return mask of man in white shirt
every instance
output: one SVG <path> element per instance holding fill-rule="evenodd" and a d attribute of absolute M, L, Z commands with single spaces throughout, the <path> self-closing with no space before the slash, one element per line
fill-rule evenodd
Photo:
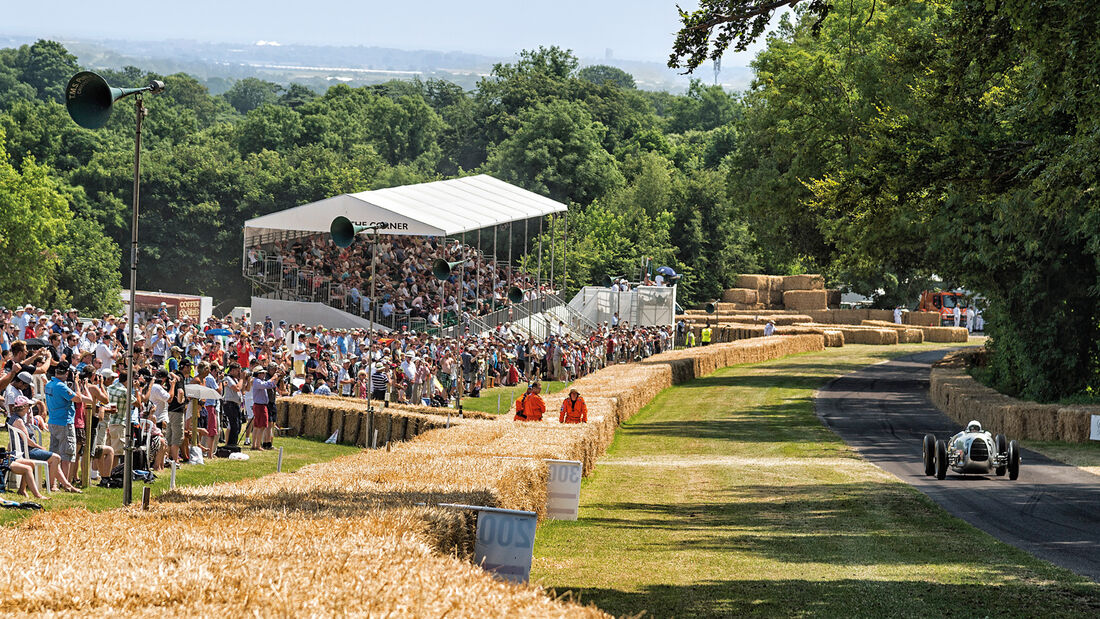
<path fill-rule="evenodd" d="M 154 411 L 157 423 L 167 425 L 168 419 L 167 404 L 171 398 L 171 392 L 175 392 L 175 374 L 172 378 L 170 388 L 166 389 L 164 385 L 169 384 L 169 377 L 168 372 L 162 369 L 156 372 L 156 380 L 150 384 L 146 398 L 153 403 Z"/>
<path fill-rule="evenodd" d="M 961 311 L 958 305 L 958 301 L 956 297 L 956 303 L 953 309 L 953 319 L 955 327 L 959 327 L 960 323 Z"/>
<path fill-rule="evenodd" d="M 973 333 L 975 325 L 975 311 L 972 306 L 967 308 L 966 313 L 967 318 L 966 323 L 966 327 L 969 333 Z"/>
<path fill-rule="evenodd" d="M 102 340 L 96 345 L 95 352 L 95 358 L 100 364 L 100 369 L 112 370 L 114 362 L 118 355 L 118 354 L 107 345 L 106 340 Z"/>
<path fill-rule="evenodd" d="M 900 306 L 896 306 L 893 313 L 894 323 L 897 324 L 902 324 L 902 311 Z"/>

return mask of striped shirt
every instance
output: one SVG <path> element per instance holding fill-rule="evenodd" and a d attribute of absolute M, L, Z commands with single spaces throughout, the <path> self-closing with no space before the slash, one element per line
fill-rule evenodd
<path fill-rule="evenodd" d="M 385 372 L 380 372 L 376 371 L 371 373 L 370 379 L 372 391 L 384 390 L 388 383 L 388 378 Z"/>

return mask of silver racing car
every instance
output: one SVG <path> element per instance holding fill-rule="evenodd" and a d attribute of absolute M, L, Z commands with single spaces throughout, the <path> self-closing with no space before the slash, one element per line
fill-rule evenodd
<path fill-rule="evenodd" d="M 1015 480 L 1019 477 L 1020 455 L 1020 447 L 1016 440 L 1008 441 L 1002 433 L 994 436 L 989 432 L 983 431 L 979 421 L 972 421 L 967 424 L 967 428 L 946 440 L 937 440 L 933 434 L 926 434 L 923 439 L 923 458 L 925 475 L 934 475 L 939 479 L 945 479 L 948 469 L 963 475 L 983 475 L 994 473 L 998 476 L 1004 476 L 1007 471 L 1010 480 Z"/>

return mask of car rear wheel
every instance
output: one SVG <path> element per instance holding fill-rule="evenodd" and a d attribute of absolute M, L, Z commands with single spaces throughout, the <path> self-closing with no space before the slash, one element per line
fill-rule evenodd
<path fill-rule="evenodd" d="M 995 442 L 996 452 L 998 456 L 1006 456 L 1008 447 L 1007 444 L 1008 442 L 1004 434 L 997 434 L 995 437 Z M 998 476 L 1004 476 L 1008 466 L 999 466 L 995 468 L 995 474 Z"/>
<path fill-rule="evenodd" d="M 1018 443 L 1015 439 L 1008 443 L 1007 454 L 1008 452 L 1008 462 L 1007 467 L 1010 480 L 1015 480 L 1019 478 L 1020 456 L 1020 448 Z"/>
<path fill-rule="evenodd" d="M 938 479 L 942 480 L 946 478 L 948 465 L 947 456 L 947 449 L 945 441 L 941 440 L 937 440 L 935 443 L 935 474 Z"/>
<path fill-rule="evenodd" d="M 924 468 L 924 472 L 926 476 L 931 476 L 935 474 L 935 448 L 936 440 L 933 434 L 926 434 L 923 439 L 922 451 Z"/>

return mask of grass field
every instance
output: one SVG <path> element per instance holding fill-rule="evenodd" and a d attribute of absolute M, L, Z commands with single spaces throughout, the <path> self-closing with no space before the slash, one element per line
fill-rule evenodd
<path fill-rule="evenodd" d="M 812 391 L 833 377 L 905 352 L 933 349 L 945 345 L 927 344 L 892 347 L 851 346 L 754 365 L 728 368 L 706 378 L 666 390 L 618 431 L 614 444 L 583 485 L 580 521 L 546 523 L 536 541 L 533 580 L 618 615 L 645 613 L 656 616 L 736 616 L 754 614 L 773 616 L 1095 616 L 1100 610 L 1100 586 L 1001 543 L 943 511 L 926 497 L 865 461 L 818 421 L 813 410 Z"/>
<path fill-rule="evenodd" d="M 1033 441 L 1027 440 L 1021 442 L 1025 448 L 1034 450 L 1048 457 L 1080 468 L 1096 475 L 1100 475 L 1100 441 L 1094 441 L 1087 443 L 1069 443 L 1053 441 Z"/>
<path fill-rule="evenodd" d="M 327 444 L 322 441 L 302 438 L 277 438 L 274 450 L 259 452 L 244 450 L 251 458 L 247 461 L 232 461 L 225 459 L 208 460 L 205 465 L 186 465 L 178 469 L 176 483 L 180 486 L 210 485 L 214 483 L 235 481 L 262 476 L 276 471 L 279 446 L 284 448 L 283 472 L 292 472 L 308 464 L 330 460 L 342 455 L 360 451 L 357 447 L 345 445 Z M 84 494 L 56 493 L 44 493 L 50 499 L 40 502 L 46 510 L 82 507 L 95 511 L 119 507 L 122 503 L 122 489 L 99 488 L 93 481 L 93 486 L 84 490 Z M 16 523 L 38 512 L 24 509 L 1 509 L 0 514 L 0 525 Z M 166 468 L 151 485 L 153 497 L 169 489 L 170 471 Z M 10 491 L 0 496 L 7 499 L 18 501 L 37 501 L 33 498 L 24 498 Z M 140 482 L 133 482 L 133 499 L 139 502 L 144 484 Z"/>

